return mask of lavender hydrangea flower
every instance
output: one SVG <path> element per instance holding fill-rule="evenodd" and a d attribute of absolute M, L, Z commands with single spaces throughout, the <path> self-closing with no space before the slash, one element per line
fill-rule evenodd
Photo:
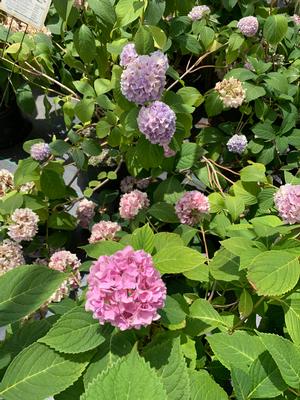
<path fill-rule="evenodd" d="M 39 161 L 43 161 L 49 157 L 51 153 L 50 146 L 46 143 L 37 143 L 33 145 L 32 145 L 30 150 L 30 154 L 33 159 Z"/>
<path fill-rule="evenodd" d="M 208 6 L 204 5 L 199 5 L 201 6 L 197 6 L 193 7 L 191 11 L 189 12 L 188 17 L 193 21 L 201 20 L 205 15 L 209 15 L 210 13 L 210 9 Z"/>
<path fill-rule="evenodd" d="M 247 37 L 251 37 L 255 36 L 259 28 L 259 24 L 257 18 L 252 16 L 248 16 L 241 19 L 239 21 L 237 25 L 238 29 Z"/>
<path fill-rule="evenodd" d="M 246 148 L 247 146 L 247 139 L 245 135 L 240 135 L 236 134 L 232 136 L 227 143 L 227 147 L 229 151 L 233 153 L 242 154 Z"/>
<path fill-rule="evenodd" d="M 138 125 L 140 130 L 145 136 L 152 144 L 158 144 L 162 146 L 169 144 L 175 132 L 176 128 L 176 116 L 173 110 L 169 106 L 164 103 L 159 101 L 155 101 L 151 105 L 142 107 L 139 113 L 138 120 Z"/>
<path fill-rule="evenodd" d="M 166 70 L 168 66 L 167 60 L 162 52 L 156 52 L 149 56 L 147 55 L 138 56 L 135 60 L 128 64 L 127 68 L 123 72 L 121 78 L 121 90 L 123 94 L 129 101 L 142 105 L 148 102 L 160 99 L 166 83 Z"/>
<path fill-rule="evenodd" d="M 124 46 L 120 56 L 120 64 L 122 67 L 126 67 L 133 61 L 138 57 L 138 53 L 136 51 L 134 43 L 129 43 Z"/>
<path fill-rule="evenodd" d="M 274 196 L 275 205 L 278 211 L 280 216 L 285 223 L 291 224 L 300 223 L 300 185 L 284 184 L 286 185 L 281 186 Z"/>

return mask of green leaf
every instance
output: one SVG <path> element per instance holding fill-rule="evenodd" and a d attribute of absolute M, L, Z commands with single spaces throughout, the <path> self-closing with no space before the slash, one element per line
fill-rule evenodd
<path fill-rule="evenodd" d="M 208 116 L 208 117 L 212 117 L 217 115 L 221 113 L 223 110 L 223 103 L 220 98 L 218 94 L 215 92 L 211 92 L 207 97 L 205 101 L 205 109 Z"/>
<path fill-rule="evenodd" d="M 162 49 L 166 46 L 167 41 L 167 37 L 163 30 L 156 26 L 149 26 L 148 28 L 150 31 L 153 37 L 155 47 Z M 157 0 L 153 0 L 155 1 Z"/>
<path fill-rule="evenodd" d="M 198 319 L 205 323 L 208 326 L 213 327 L 217 327 L 226 325 L 223 320 L 219 314 L 207 300 L 203 299 L 197 299 L 192 305 L 190 308 L 190 316 L 193 318 Z"/>
<path fill-rule="evenodd" d="M 135 0 L 120 0 L 117 4 L 115 8 L 115 10 L 117 17 L 118 26 L 123 27 L 129 24 L 134 21 L 142 15 L 143 10 L 144 6 L 144 2 L 143 1 Z"/>
<path fill-rule="evenodd" d="M 186 86 L 178 90 L 177 94 L 180 95 L 184 102 L 186 104 L 197 107 L 202 104 L 203 100 L 204 101 L 203 97 L 199 91 L 195 88 Z"/>
<path fill-rule="evenodd" d="M 148 223 L 141 228 L 135 230 L 132 235 L 132 245 L 135 250 L 143 249 L 146 252 L 151 254 L 153 250 L 154 246 L 154 234 L 152 230 L 149 225 Z"/>
<path fill-rule="evenodd" d="M 186 142 L 188 143 L 183 143 L 182 146 L 179 160 L 177 164 L 176 169 L 179 171 L 191 168 L 194 166 L 198 158 L 200 150 L 199 146 L 195 143 L 194 143 Z"/>
<path fill-rule="evenodd" d="M 251 382 L 249 378 L 249 374 L 242 370 L 237 368 L 233 367 L 231 371 L 232 385 L 233 383 L 234 392 L 238 400 L 247 400 L 249 399 L 248 394 L 250 392 L 251 388 Z"/>
<path fill-rule="evenodd" d="M 169 247 L 164 247 L 154 255 L 153 260 L 156 267 L 162 274 L 166 273 L 171 274 L 175 274 L 180 273 L 191 270 L 200 265 L 205 261 L 205 257 L 197 251 L 187 247 L 179 246 L 171 246 Z"/>
<path fill-rule="evenodd" d="M 238 196 L 232 196 L 226 195 L 225 200 L 225 209 L 226 207 L 228 211 L 234 221 L 237 220 L 245 209 L 245 205 L 242 199 L 237 197 Z"/>
<path fill-rule="evenodd" d="M 17 321 L 38 309 L 59 287 L 64 280 L 66 279 L 67 275 L 63 273 L 46 268 L 43 266 L 32 265 L 30 266 L 22 266 L 7 272 L 0 277 L 0 327 Z"/>
<path fill-rule="evenodd" d="M 49 198 L 50 200 L 59 199 L 63 198 L 66 194 L 66 185 L 64 181 L 63 176 L 57 173 L 56 171 L 48 169 L 43 169 L 40 180 L 41 188 L 45 196 Z"/>
<path fill-rule="evenodd" d="M 50 330 L 45 337 L 41 338 L 39 342 L 44 343 L 57 351 L 64 353 L 81 353 L 95 348 L 105 341 L 109 333 L 113 330 L 109 326 L 104 327 L 100 326 L 99 321 L 92 318 L 92 314 L 84 310 L 83 306 L 79 306 L 70 310 L 59 319 Z"/>
<path fill-rule="evenodd" d="M 269 353 L 265 351 L 257 358 L 251 366 L 249 370 L 249 376 L 251 380 L 251 386 L 250 391 L 248 394 L 248 398 L 260 398 L 267 399 L 275 397 L 282 393 L 287 387 L 287 386 L 282 379 L 278 368 Z"/>
<path fill-rule="evenodd" d="M 102 241 L 94 244 L 90 244 L 82 247 L 86 252 L 89 257 L 96 259 L 103 255 L 111 255 L 118 251 L 123 249 L 125 247 L 123 244 L 116 242 L 108 240 L 106 241 Z"/>
<path fill-rule="evenodd" d="M 217 333 L 207 338 L 212 350 L 219 360 L 226 368 L 230 370 L 232 366 L 248 373 L 249 366 L 266 350 L 258 337 L 252 335 L 245 331 L 236 331 L 232 334 L 224 333 Z"/>
<path fill-rule="evenodd" d="M 287 330 L 291 338 L 295 344 L 300 345 L 300 296 L 299 292 L 294 292 L 284 299 L 280 299 L 280 301 L 283 306 L 284 311 L 285 315 L 285 322 Z"/>
<path fill-rule="evenodd" d="M 83 99 L 76 104 L 75 108 L 75 112 L 80 121 L 84 123 L 87 123 L 91 121 L 94 111 L 95 107 L 95 103 L 93 99 Z"/>
<path fill-rule="evenodd" d="M 249 102 L 257 99 L 265 95 L 266 95 L 266 93 L 265 89 L 261 86 L 257 86 L 251 83 L 247 82 L 243 82 L 243 86 L 246 91 L 246 101 Z"/>
<path fill-rule="evenodd" d="M 300 390 L 300 352 L 299 348 L 289 341 L 279 336 L 273 334 L 259 333 L 259 337 L 266 348 L 271 355 L 279 369 L 282 376 L 286 383 L 293 388 Z"/>
<path fill-rule="evenodd" d="M 161 19 L 164 13 L 166 6 L 166 1 L 164 0 L 150 0 L 149 2 L 148 0 L 148 5 L 145 12 L 144 23 L 147 25 L 157 25 L 158 23 Z"/>
<path fill-rule="evenodd" d="M 132 351 L 130 355 L 117 362 L 110 368 L 94 379 L 88 386 L 85 394 L 81 396 L 81 400 L 115 400 L 134 399 L 153 400 L 154 398 L 157 400 L 167 400 L 167 396 L 161 378 L 159 378 L 154 369 L 151 369 L 149 365 L 140 357 L 136 351 Z"/>
<path fill-rule="evenodd" d="M 100 20 L 101 24 L 105 26 L 113 26 L 116 20 L 116 16 L 113 4 L 110 0 L 101 0 L 101 4 L 98 0 L 88 0 L 88 3 L 90 7 L 94 12 Z"/>
<path fill-rule="evenodd" d="M 248 278 L 255 286 L 256 290 L 259 295 L 274 296 L 278 296 L 283 294 L 294 288 L 298 281 L 299 280 L 300 272 L 298 257 L 296 255 L 290 254 L 288 251 L 272 250 L 270 251 L 264 252 L 256 256 L 248 268 Z"/>
<path fill-rule="evenodd" d="M 101 78 L 102 79 L 96 79 L 94 83 L 95 93 L 96 91 L 97 96 L 99 96 L 108 92 L 112 89 L 112 85 L 110 80 Z"/>
<path fill-rule="evenodd" d="M 190 400 L 189 380 L 187 367 L 180 345 L 180 339 L 178 338 L 173 341 L 169 340 L 164 342 L 164 343 L 153 346 L 147 351 L 147 347 L 144 353 L 145 360 L 149 362 L 151 367 L 155 368 L 162 381 L 167 394 L 168 400 Z"/>
<path fill-rule="evenodd" d="M 71 148 L 70 144 L 67 143 L 63 140 L 58 139 L 51 143 L 50 142 L 50 146 L 52 154 L 56 155 L 61 156 L 68 152 Z"/>
<path fill-rule="evenodd" d="M 190 400 L 227 400 L 228 396 L 224 390 L 215 382 L 208 372 L 204 370 L 198 371 L 189 371 L 190 381 L 190 387 L 191 395 Z"/>
<path fill-rule="evenodd" d="M 157 251 L 158 251 L 165 247 L 182 246 L 184 246 L 184 243 L 182 239 L 178 234 L 174 233 L 165 232 L 161 232 L 154 235 L 154 246 L 156 250 Z"/>
<path fill-rule="evenodd" d="M 184 189 L 180 182 L 173 176 L 161 182 L 158 186 L 154 193 L 154 201 L 157 202 L 164 201 L 167 203 L 173 204 L 177 202 L 182 196 L 184 192 Z"/>
<path fill-rule="evenodd" d="M 208 266 L 210 273 L 215 279 L 227 282 L 231 282 L 235 280 L 239 280 L 240 276 L 239 267 L 240 265 L 238 256 L 234 255 L 229 251 L 225 249 L 220 249 L 222 250 L 217 251 Z"/>
<path fill-rule="evenodd" d="M 0 198 L 0 212 L 3 216 L 4 215 L 12 214 L 17 208 L 21 208 L 23 204 L 23 196 L 19 193 L 15 191 L 13 191 Z"/>
<path fill-rule="evenodd" d="M 75 32 L 74 37 L 74 44 L 77 51 L 80 57 L 83 61 L 85 63 L 89 64 L 95 58 L 96 54 L 96 46 L 94 36 L 92 32 L 89 27 L 83 24 L 79 29 L 79 30 Z"/>
<path fill-rule="evenodd" d="M 165 304 L 163 309 L 159 310 L 159 314 L 161 315 L 161 322 L 165 325 L 167 326 L 172 325 L 176 325 L 180 324 L 184 321 L 185 321 L 186 316 L 186 312 L 182 309 L 182 305 L 179 302 L 177 298 L 171 296 L 167 296 L 166 299 Z"/>
<path fill-rule="evenodd" d="M 248 291 L 247 292 L 244 288 L 243 290 L 239 300 L 239 307 L 238 305 L 240 316 L 243 318 L 250 315 L 252 313 L 253 307 L 253 303 L 252 298 Z"/>
<path fill-rule="evenodd" d="M 38 181 L 40 177 L 40 170 L 39 163 L 31 158 L 26 158 L 28 159 L 21 160 L 19 161 L 17 170 L 15 171 L 14 178 L 14 182 L 16 186 L 19 186 L 23 184 L 27 183 L 31 181 Z"/>
<path fill-rule="evenodd" d="M 146 28 L 142 25 L 141 25 L 138 30 L 135 36 L 134 41 L 137 53 L 141 55 L 146 55 L 154 51 L 154 41 L 151 32 Z"/>
<path fill-rule="evenodd" d="M 72 231 L 76 228 L 77 224 L 77 219 L 73 216 L 69 214 L 66 212 L 53 212 L 50 216 L 48 220 L 48 224 L 49 228 L 68 231 Z"/>
<path fill-rule="evenodd" d="M 163 202 L 159 202 L 155 204 L 148 210 L 149 214 L 154 217 L 160 221 L 170 223 L 178 223 L 179 221 L 177 216 L 173 205 Z"/>
<path fill-rule="evenodd" d="M 40 343 L 35 343 L 22 351 L 13 361 L 8 368 L 1 383 L 0 390 L 0 396 L 7 400 L 22 400 L 26 399 L 39 400 L 52 396 L 62 391 L 74 383 L 80 376 L 88 363 L 87 357 L 81 359 L 77 358 L 65 357 L 56 352 L 45 345 Z"/>
<path fill-rule="evenodd" d="M 272 15 L 267 18 L 264 26 L 263 35 L 264 37 L 270 44 L 275 45 L 282 41 L 282 40 L 287 32 L 288 28 L 288 21 L 286 16 L 282 14 L 277 14 L 279 15 Z"/>
<path fill-rule="evenodd" d="M 247 166 L 242 169 L 240 173 L 242 182 L 262 182 L 260 183 L 266 182 L 266 175 L 265 177 L 266 170 L 265 166 L 263 164 L 255 163 L 254 164 Z"/>

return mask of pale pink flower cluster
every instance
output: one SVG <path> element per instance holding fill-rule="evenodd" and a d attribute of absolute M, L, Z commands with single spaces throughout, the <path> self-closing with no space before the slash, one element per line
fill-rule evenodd
<path fill-rule="evenodd" d="M 120 204 L 119 208 L 120 216 L 124 219 L 130 220 L 137 216 L 140 211 L 145 208 L 149 207 L 150 203 L 146 193 L 144 193 L 138 190 L 134 190 L 129 193 L 124 194 L 121 198 L 120 200 Z"/>
<path fill-rule="evenodd" d="M 181 199 L 176 203 L 175 208 L 176 213 L 181 223 L 193 226 L 198 224 L 204 216 L 209 213 L 210 207 L 209 200 L 205 195 L 198 191 L 189 191 L 183 195 Z"/>
<path fill-rule="evenodd" d="M 25 264 L 25 261 L 23 256 L 22 247 L 18 244 L 8 239 L 7 239 L 0 243 L 0 276 L 12 269 L 21 265 Z"/>
<path fill-rule="evenodd" d="M 220 98 L 222 101 L 225 107 L 237 108 L 242 105 L 246 97 L 246 92 L 242 85 L 241 81 L 232 77 L 219 82 L 216 84 L 215 89 L 218 93 Z"/>
<path fill-rule="evenodd" d="M 13 181 L 14 177 L 13 176 L 9 171 L 5 169 L 1 169 L 0 172 L 0 197 L 4 196 L 9 190 L 13 189 L 14 185 Z"/>
<path fill-rule="evenodd" d="M 287 184 L 282 186 L 281 186 L 274 196 L 275 205 L 278 211 L 280 216 L 285 223 L 291 224 L 300 223 L 300 185 L 295 185 Z"/>
<path fill-rule="evenodd" d="M 300 16 L 296 14 L 294 14 L 292 18 L 294 22 L 296 25 L 300 25 Z"/>
<path fill-rule="evenodd" d="M 63 282 L 59 288 L 48 300 L 45 305 L 46 305 L 52 302 L 59 302 L 69 294 L 70 289 L 74 289 L 78 287 L 80 283 L 81 278 L 79 270 L 80 262 L 76 255 L 68 251 L 64 250 L 56 251 L 51 257 L 48 266 L 50 268 L 62 272 L 67 272 L 70 268 L 73 272 L 73 276 L 67 279 Z"/>
<path fill-rule="evenodd" d="M 189 12 L 188 17 L 193 21 L 201 20 L 203 17 L 210 14 L 210 9 L 208 6 L 204 5 L 199 5 L 201 6 L 197 6 L 193 7 L 191 11 Z"/>
<path fill-rule="evenodd" d="M 31 241 L 38 231 L 38 226 L 39 218 L 37 214 L 28 208 L 21 208 L 15 210 L 10 219 L 14 222 L 8 227 L 8 234 L 11 238 L 17 242 L 26 241 Z"/>
<path fill-rule="evenodd" d="M 33 159 L 39 161 L 43 161 L 47 159 L 51 154 L 51 150 L 49 145 L 46 143 L 41 142 L 32 145 L 30 150 L 30 154 Z"/>
<path fill-rule="evenodd" d="M 30 193 L 35 187 L 35 182 L 31 181 L 32 182 L 28 182 L 20 186 L 19 192 L 20 191 L 22 193 Z"/>
<path fill-rule="evenodd" d="M 121 226 L 117 223 L 109 221 L 100 221 L 100 222 L 94 225 L 93 225 L 90 238 L 89 239 L 89 243 L 95 243 L 99 241 L 109 240 L 113 240 L 114 239 L 117 232 L 121 230 Z"/>
<path fill-rule="evenodd" d="M 83 199 L 83 200 L 79 202 L 76 212 L 77 217 L 79 221 L 80 226 L 84 228 L 88 228 L 89 225 L 95 215 L 95 207 L 96 207 L 95 203 L 89 200 L 85 199 Z"/>
<path fill-rule="evenodd" d="M 160 316 L 157 311 L 164 307 L 166 296 L 166 287 L 160 276 L 159 272 L 155 268 L 151 256 L 142 250 L 135 251 L 129 246 L 111 256 L 101 256 L 91 267 L 88 279 L 88 286 L 86 308 L 87 311 L 92 311 L 94 319 L 98 319 L 101 325 L 107 322 L 123 331 L 129 329 L 139 329 L 142 327 L 150 325 L 153 321 L 158 320 Z"/>
<path fill-rule="evenodd" d="M 252 16 L 246 16 L 248 17 L 241 18 L 238 23 L 237 26 L 241 33 L 247 37 L 250 37 L 255 36 L 259 28 L 259 24 L 257 18 Z"/>

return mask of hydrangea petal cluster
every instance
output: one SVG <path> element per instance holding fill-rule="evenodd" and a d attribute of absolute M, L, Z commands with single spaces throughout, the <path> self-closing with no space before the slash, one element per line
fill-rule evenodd
<path fill-rule="evenodd" d="M 159 101 L 155 101 L 148 106 L 143 106 L 139 113 L 138 119 L 138 123 L 139 129 L 152 144 L 159 144 L 162 146 L 169 144 L 175 132 L 176 128 L 176 116 L 173 110 L 169 106 L 164 103 Z"/>
<path fill-rule="evenodd" d="M 294 22 L 296 25 L 300 25 L 300 16 L 296 14 L 294 14 L 292 18 Z"/>
<path fill-rule="evenodd" d="M 50 146 L 46 143 L 37 143 L 33 145 L 32 145 L 30 150 L 30 154 L 33 159 L 37 161 L 43 161 L 45 160 L 51 155 L 51 151 Z"/>
<path fill-rule="evenodd" d="M 89 243 L 95 243 L 99 241 L 108 240 L 112 240 L 114 239 L 117 232 L 121 230 L 121 226 L 117 223 L 109 221 L 100 221 L 100 222 L 94 225 L 93 225 L 90 238 L 89 239 Z"/>
<path fill-rule="evenodd" d="M 210 13 L 210 9 L 208 6 L 204 5 L 199 5 L 201 6 L 197 6 L 193 7 L 191 11 L 189 12 L 188 17 L 193 21 L 201 20 L 205 15 L 209 15 Z"/>
<path fill-rule="evenodd" d="M 227 147 L 229 151 L 233 153 L 242 154 L 246 148 L 248 143 L 245 135 L 240 135 L 236 134 L 232 136 L 227 143 Z"/>
<path fill-rule="evenodd" d="M 119 208 L 120 215 L 123 219 L 130 220 L 136 217 L 141 210 L 146 208 L 149 207 L 150 203 L 147 194 L 142 192 L 138 190 L 134 190 L 129 193 L 127 193 L 121 196 Z"/>
<path fill-rule="evenodd" d="M 120 56 L 120 64 L 122 67 L 126 67 L 138 57 L 138 53 L 136 51 L 134 43 L 129 43 L 124 46 Z"/>
<path fill-rule="evenodd" d="M 259 24 L 257 18 L 252 16 L 248 16 L 248 17 L 241 18 L 238 23 L 237 26 L 241 33 L 247 37 L 251 37 L 255 36 L 259 28 Z"/>
<path fill-rule="evenodd" d="M 10 225 L 8 229 L 8 234 L 10 238 L 17 242 L 24 241 L 28 241 L 32 240 L 35 235 L 37 234 L 38 230 L 38 226 L 39 218 L 37 214 L 28 208 L 23 208 L 15 210 L 11 217 L 13 224 Z"/>
<path fill-rule="evenodd" d="M 78 207 L 76 211 L 76 214 L 79 221 L 80 226 L 84 228 L 88 228 L 89 225 L 93 218 L 95 214 L 95 207 L 96 207 L 95 203 L 89 200 L 85 199 L 83 199 L 83 200 L 79 202 Z"/>
<path fill-rule="evenodd" d="M 237 108 L 242 105 L 246 97 L 246 92 L 242 85 L 241 81 L 232 77 L 219 82 L 216 84 L 215 89 L 218 93 L 220 98 L 222 101 L 225 107 Z"/>
<path fill-rule="evenodd" d="M 160 276 L 159 272 L 154 268 L 153 262 L 151 256 L 142 250 L 135 251 L 129 246 L 111 256 L 102 256 L 95 262 L 91 268 L 88 280 L 88 286 L 86 308 L 87 311 L 92 311 L 94 319 L 98 319 L 101 325 L 107 322 L 121 330 L 136 329 L 150 325 L 153 321 L 158 320 L 160 316 L 157 311 L 164 307 L 166 296 L 166 287 Z"/>
<path fill-rule="evenodd" d="M 25 264 L 25 261 L 23 256 L 22 247 L 18 244 L 8 239 L 7 239 L 0 243 L 0 276 L 12 269 L 21 265 Z"/>
<path fill-rule="evenodd" d="M 9 171 L 5 169 L 1 169 L 0 172 L 0 197 L 4 196 L 9 190 L 13 189 L 14 185 L 13 181 L 14 177 L 13 176 Z"/>
<path fill-rule="evenodd" d="M 127 176 L 121 180 L 120 184 L 120 188 L 122 193 L 127 193 L 133 190 L 136 183 L 136 179 L 134 177 L 130 176 Z"/>
<path fill-rule="evenodd" d="M 200 222 L 204 215 L 209 213 L 210 207 L 209 200 L 205 195 L 200 192 L 195 190 L 196 191 L 190 191 L 184 194 L 180 200 L 176 202 L 175 209 L 176 213 L 179 219 L 182 224 L 186 224 L 192 226 L 196 225 Z"/>
<path fill-rule="evenodd" d="M 19 189 L 21 193 L 30 193 L 35 187 L 35 182 L 31 181 L 32 182 L 28 182 L 20 186 L 20 189 Z"/>
<path fill-rule="evenodd" d="M 150 55 L 146 55 L 138 56 L 135 60 L 128 64 L 126 69 L 123 72 L 121 78 L 121 90 L 123 94 L 129 101 L 142 105 L 148 102 L 158 100 L 161 96 L 166 83 L 166 78 L 167 60 L 162 52 L 156 52 Z"/>
<path fill-rule="evenodd" d="M 274 196 L 275 205 L 278 211 L 280 216 L 284 222 L 289 224 L 300 223 L 300 185 L 284 184 L 286 185 L 281 186 L 277 192 Z"/>
<path fill-rule="evenodd" d="M 144 179 L 139 179 L 136 181 L 136 185 L 138 189 L 143 190 L 147 189 L 149 187 L 151 180 L 151 178 L 142 178 Z"/>

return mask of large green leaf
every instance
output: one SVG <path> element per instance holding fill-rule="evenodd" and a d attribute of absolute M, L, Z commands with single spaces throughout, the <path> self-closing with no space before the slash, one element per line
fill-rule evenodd
<path fill-rule="evenodd" d="M 224 321 L 219 314 L 207 300 L 203 299 L 197 299 L 192 305 L 190 308 L 190 316 L 193 318 L 198 319 L 208 325 L 206 326 L 217 327 L 226 325 Z"/>
<path fill-rule="evenodd" d="M 226 249 L 222 249 L 217 251 L 208 266 L 211 274 L 215 279 L 223 281 L 229 282 L 240 279 L 240 275 L 239 268 L 240 265 L 238 256 L 233 254 Z"/>
<path fill-rule="evenodd" d="M 95 58 L 96 54 L 96 46 L 94 36 L 92 32 L 88 26 L 83 24 L 77 32 L 75 32 L 74 39 L 74 44 L 77 51 L 80 57 L 85 63 L 89 63 Z"/>
<path fill-rule="evenodd" d="M 48 169 L 44 169 L 42 172 L 40 180 L 41 188 L 45 196 L 52 200 L 53 199 L 58 199 L 63 198 L 66 194 L 66 192 L 67 188 L 63 178 L 60 174 L 53 170 Z"/>
<path fill-rule="evenodd" d="M 80 377 L 88 362 L 87 356 L 81 358 L 65 357 L 44 345 L 40 343 L 35 343 L 22 351 L 13 361 L 8 368 L 4 376 L 0 386 L 0 396 L 7 400 L 41 400 L 54 395 L 62 391 L 71 385 Z"/>
<path fill-rule="evenodd" d="M 279 369 L 282 376 L 286 383 L 290 386 L 296 389 L 300 390 L 300 349 L 291 342 L 284 338 L 273 334 L 258 333 L 262 342 L 271 355 Z"/>
<path fill-rule="evenodd" d="M 132 236 L 132 245 L 135 250 L 143 249 L 145 251 L 151 254 L 153 250 L 154 246 L 154 234 L 152 230 L 149 225 L 148 223 L 141 228 L 136 229 L 133 233 Z"/>
<path fill-rule="evenodd" d="M 291 254 L 287 251 L 275 250 L 264 252 L 256 256 L 252 261 L 248 268 L 248 278 L 255 287 L 259 295 L 274 296 L 282 295 L 292 289 L 298 282 L 300 274 L 300 268 L 298 258 L 296 255 Z"/>
<path fill-rule="evenodd" d="M 265 23 L 263 33 L 264 37 L 270 44 L 275 45 L 279 43 L 284 37 L 288 29 L 288 21 L 286 16 L 282 14 L 277 14 L 279 15 L 273 15 L 268 17 Z"/>
<path fill-rule="evenodd" d="M 17 321 L 38 309 L 58 288 L 65 279 L 66 279 L 67 275 L 63 273 L 49 269 L 43 266 L 32 265 L 19 267 L 6 273 L 0 277 L 0 326 L 6 325 Z"/>
<path fill-rule="evenodd" d="M 112 329 L 110 326 L 101 327 L 98 320 L 93 319 L 92 314 L 88 312 L 86 312 L 82 306 L 73 309 L 62 316 L 44 337 L 38 341 L 44 343 L 60 352 L 67 353 L 79 353 L 87 351 L 97 347 L 106 340 L 106 337 L 111 333 Z"/>
<path fill-rule="evenodd" d="M 257 336 L 253 336 L 245 331 L 235 331 L 232 335 L 225 333 L 217 333 L 207 338 L 208 341 L 214 353 L 222 364 L 228 369 L 230 370 L 232 366 L 242 370 L 248 372 L 250 365 L 263 353 L 265 349 L 260 340 Z"/>
<path fill-rule="evenodd" d="M 125 247 L 123 244 L 116 242 L 108 240 L 106 241 L 99 241 L 98 243 L 92 244 L 87 245 L 82 247 L 86 252 L 89 257 L 97 259 L 98 258 L 103 255 L 111 255 L 115 253 L 117 251 L 121 250 Z"/>
<path fill-rule="evenodd" d="M 280 299 L 280 301 L 283 306 L 284 311 L 285 315 L 285 322 L 287 330 L 291 338 L 295 344 L 300 345 L 300 292 L 294 292 L 284 299 Z"/>
<path fill-rule="evenodd" d="M 154 263 L 157 269 L 163 274 L 165 273 L 172 274 L 180 273 L 191 270 L 198 266 L 202 264 L 206 261 L 205 257 L 197 251 L 187 247 L 179 246 L 171 246 L 169 247 L 163 247 L 153 258 Z"/>
<path fill-rule="evenodd" d="M 142 15 L 144 4 L 144 2 L 139 0 L 119 0 L 115 8 L 115 13 L 116 11 L 118 25 L 122 27 L 125 26 L 134 21 Z"/>
<path fill-rule="evenodd" d="M 191 395 L 190 400 L 227 400 L 228 396 L 224 390 L 215 382 L 208 372 L 204 370 L 198 371 L 191 371 L 189 375 L 190 375 L 190 387 Z"/>
<path fill-rule="evenodd" d="M 158 202 L 153 205 L 148 211 L 149 214 L 154 217 L 160 221 L 168 223 L 178 223 L 179 221 L 177 216 L 175 212 L 174 206 L 165 202 Z"/>
<path fill-rule="evenodd" d="M 168 400 L 190 400 L 189 380 L 186 363 L 181 350 L 179 338 L 172 341 L 170 340 L 155 346 L 153 346 L 147 351 L 144 354 L 145 359 L 150 362 L 151 367 L 156 369 L 158 374 L 161 378 L 168 396 Z"/>
<path fill-rule="evenodd" d="M 134 349 L 129 356 L 118 361 L 110 368 L 94 379 L 88 386 L 85 394 L 81 396 L 81 400 L 123 400 L 127 399 L 160 400 L 167 400 L 167 395 L 163 385 L 162 380 L 150 366 L 138 354 Z"/>
<path fill-rule="evenodd" d="M 111 1 L 109 0 L 101 0 L 101 4 L 98 0 L 88 0 L 88 3 L 90 7 L 94 12 L 100 20 L 103 25 L 112 25 L 115 23 L 116 17 L 113 5 Z"/>
<path fill-rule="evenodd" d="M 231 374 L 232 382 L 234 390 L 237 400 L 248 400 L 248 393 L 250 392 L 251 388 L 251 382 L 249 378 L 249 374 L 243 370 L 239 369 L 235 367 L 232 367 Z"/>

